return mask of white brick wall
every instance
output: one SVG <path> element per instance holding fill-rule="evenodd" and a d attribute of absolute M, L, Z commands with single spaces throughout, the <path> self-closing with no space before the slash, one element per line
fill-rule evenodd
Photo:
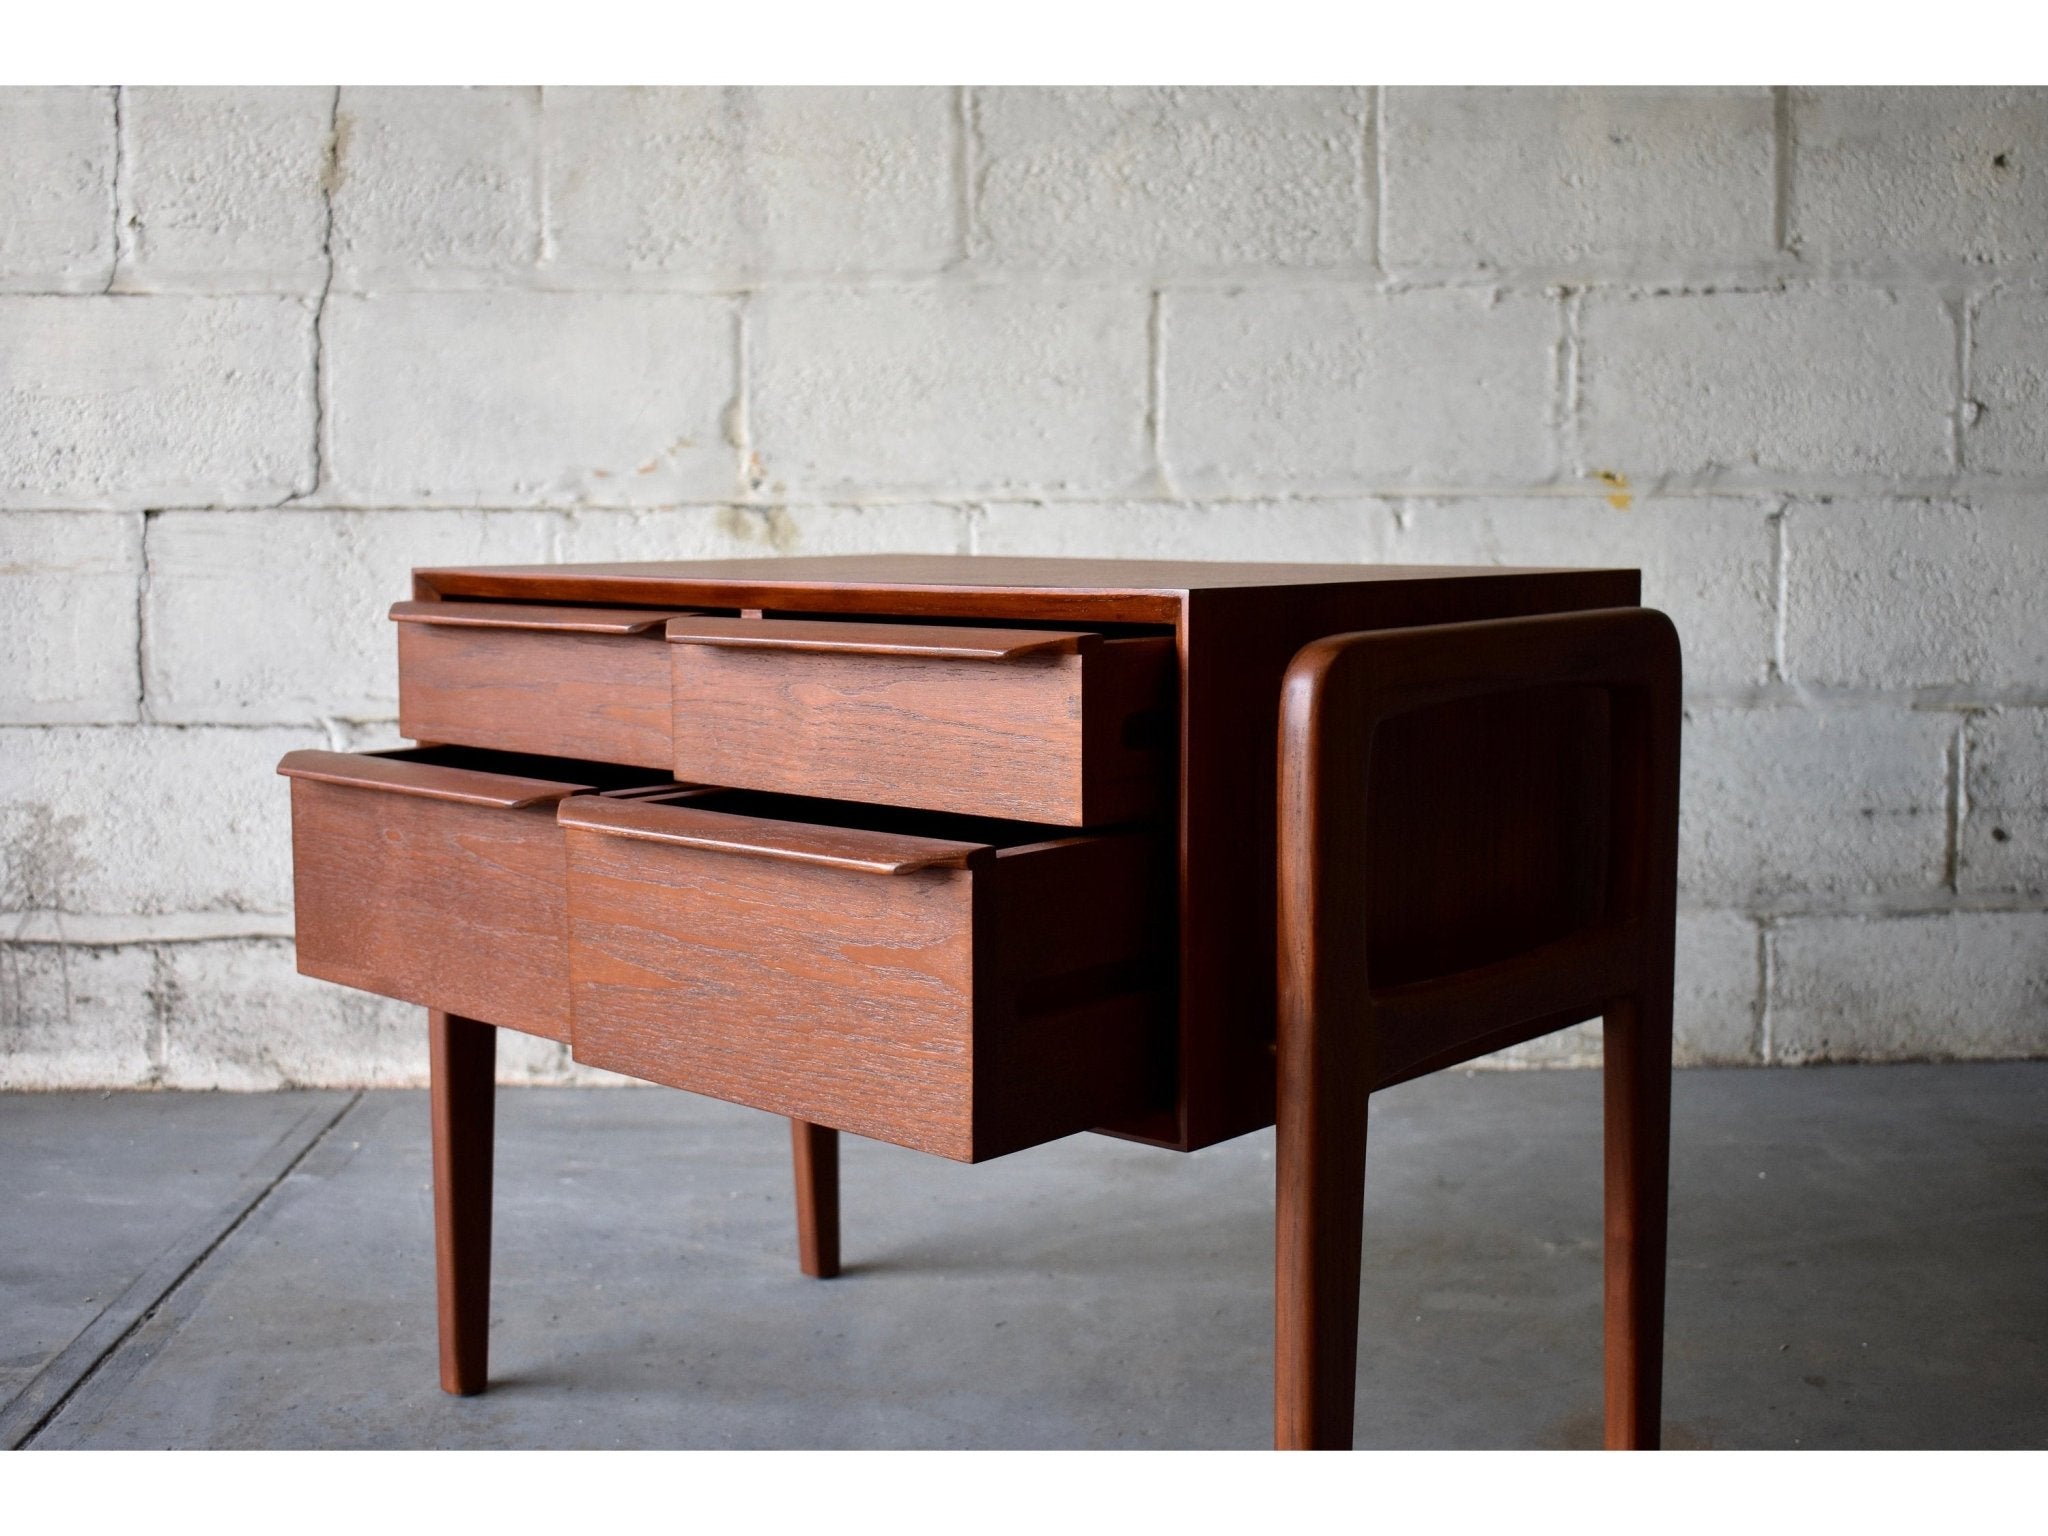
<path fill-rule="evenodd" d="M 414 564 L 886 551 L 1637 566 L 1684 636 L 1689 700 L 1678 1003 L 1679 1059 L 1699 1063 L 2048 1055 L 2048 160 L 2048 90 L 378 89 L 0 89 L 0 1087 L 401 1082 L 423 1070 L 416 1012 L 304 979 L 291 969 L 285 749 L 395 741 L 391 602 Z M 507 1039 L 500 1069 L 521 1081 L 579 1080 L 556 1045 Z M 1593 1060 L 1597 1027 L 1513 1052 L 1520 1065 Z"/>
<path fill-rule="evenodd" d="M 114 92 L 99 88 L 53 87 L 0 90 L 0 274 L 0 291 L 87 291 L 100 289 L 112 275 L 116 216 L 113 173 L 116 154 Z"/>

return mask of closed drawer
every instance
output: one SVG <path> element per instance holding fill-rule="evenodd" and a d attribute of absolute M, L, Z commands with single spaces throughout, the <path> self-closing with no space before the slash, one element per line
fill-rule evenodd
<path fill-rule="evenodd" d="M 398 622 L 400 732 L 412 740 L 662 768 L 670 761 L 670 674 L 661 626 L 676 612 L 464 602 L 414 601 L 395 604 L 390 616 Z"/>
<path fill-rule="evenodd" d="M 711 792 L 674 805 L 568 798 L 557 812 L 567 836 L 574 1057 L 596 1066 L 969 1162 L 1138 1115 L 1156 1105 L 1167 1060 L 1159 847 L 1140 834 L 1064 837 L 1035 830 L 793 802 L 783 797 Z"/>
<path fill-rule="evenodd" d="M 1152 814 L 1170 802 L 1176 670 L 1171 637 L 1112 638 L 1088 633 L 771 619 L 684 617 L 666 626 L 673 659 L 673 765 L 677 778 L 703 783 L 1069 826 L 1107 825 Z"/>
<path fill-rule="evenodd" d="M 280 761 L 279 772 L 291 779 L 298 970 L 308 975 L 561 1041 L 570 1036 L 563 833 L 554 815 L 557 801 L 582 792 L 632 793 L 676 786 L 630 770 L 446 748 L 363 754 L 295 750 Z"/>

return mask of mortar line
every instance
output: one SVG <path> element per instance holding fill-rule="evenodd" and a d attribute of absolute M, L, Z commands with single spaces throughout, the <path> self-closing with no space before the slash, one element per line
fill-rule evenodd
<path fill-rule="evenodd" d="M 192 1225 L 0 1410 L 0 1448 L 30 1448 L 66 1406 L 95 1379 L 118 1352 L 227 1241 L 365 1096 L 359 1089 L 322 1121 L 318 1109 L 311 1109 L 288 1127 L 225 1201 Z M 315 1119 L 320 1123 L 292 1149 L 295 1140 Z"/>
<path fill-rule="evenodd" d="M 751 313 L 753 294 L 743 291 L 735 297 L 733 311 L 733 392 L 726 425 L 728 441 L 735 451 L 736 480 L 739 499 L 751 501 L 759 487 L 751 423 Z"/>
<path fill-rule="evenodd" d="M 1755 1024 L 1756 1049 L 1760 1065 L 1769 1066 L 1775 1063 L 1775 1026 L 1773 1002 L 1776 980 L 1775 919 L 1759 918 L 1759 996 Z"/>
<path fill-rule="evenodd" d="M 1174 497 L 1174 485 L 1168 470 L 1163 441 L 1164 366 L 1163 327 L 1164 289 L 1156 285 L 1149 292 L 1146 336 L 1147 358 L 1147 395 L 1144 429 L 1156 483 L 1170 500 Z"/>
<path fill-rule="evenodd" d="M 1560 294 L 1560 328 L 1557 364 L 1553 381 L 1556 398 L 1554 432 L 1555 457 L 1552 468 L 1554 480 L 1585 472 L 1585 463 L 1580 429 L 1582 353 L 1580 333 L 1584 288 L 1567 286 Z"/>
<path fill-rule="evenodd" d="M 1960 894 L 1960 839 L 1966 808 L 1964 781 L 1967 763 L 1968 713 L 1959 716 L 1949 748 L 1944 754 L 1948 778 L 1945 797 L 1945 842 L 1944 857 L 1945 885 L 1951 894 Z"/>
<path fill-rule="evenodd" d="M 1790 505 L 1781 503 L 1769 520 L 1773 523 L 1775 532 L 1773 547 L 1773 591 L 1771 683 L 1786 683 L 1789 679 L 1787 652 L 1787 612 L 1789 588 L 1789 529 Z"/>
<path fill-rule="evenodd" d="M 1387 86 L 1380 85 L 1373 88 L 1371 109 L 1368 120 L 1373 142 L 1369 172 L 1371 179 L 1371 207 L 1369 211 L 1369 247 L 1374 265 L 1383 281 L 1387 274 L 1384 252 L 1385 199 L 1386 189 L 1385 159 L 1386 151 L 1385 106 Z M 1361 183 L 1365 178 L 1365 169 L 1362 165 Z"/>
<path fill-rule="evenodd" d="M 137 588 L 136 595 L 136 676 L 135 699 L 136 723 L 142 725 L 153 724 L 148 697 L 148 676 L 150 648 L 149 599 L 152 582 L 150 543 L 153 521 L 161 509 L 144 508 L 140 514 Z"/>
<path fill-rule="evenodd" d="M 535 86 L 535 146 L 533 158 L 533 192 L 535 200 L 536 220 L 534 264 L 537 270 L 551 264 L 553 257 L 552 209 L 549 194 L 549 146 L 547 85 Z"/>
<path fill-rule="evenodd" d="M 958 260 L 963 265 L 972 260 L 974 207 L 973 180 L 976 169 L 974 150 L 974 105 L 971 86 L 955 86 L 953 106 L 954 130 L 953 161 Z"/>
<path fill-rule="evenodd" d="M 312 481 L 306 489 L 286 495 L 276 504 L 283 507 L 319 495 L 326 487 L 329 404 L 325 332 L 327 306 L 335 278 L 336 260 L 334 250 L 334 194 L 339 173 L 341 87 L 335 86 L 330 99 L 327 152 L 320 183 L 323 207 L 321 250 L 325 265 L 314 301 L 312 323 L 312 379 L 314 420 L 311 448 Z"/>
<path fill-rule="evenodd" d="M 1968 472 L 1967 431 L 1972 422 L 1972 399 L 1971 355 L 1973 344 L 1975 295 L 1966 287 L 1957 299 L 1954 315 L 1956 350 L 1954 365 L 1955 379 L 1955 403 L 1951 424 L 1951 448 L 1954 471 L 1959 476 Z"/>
<path fill-rule="evenodd" d="M 109 192 L 112 222 L 108 272 L 102 294 L 114 293 L 121 270 L 123 257 L 126 184 L 126 85 L 118 85 L 113 88 L 112 105 L 112 127 L 113 153 Z"/>
<path fill-rule="evenodd" d="M 1774 251 L 1788 254 L 1787 241 L 1790 229 L 1792 185 L 1792 134 L 1790 88 L 1783 86 L 1772 87 L 1773 105 L 1773 173 L 1772 242 Z"/>

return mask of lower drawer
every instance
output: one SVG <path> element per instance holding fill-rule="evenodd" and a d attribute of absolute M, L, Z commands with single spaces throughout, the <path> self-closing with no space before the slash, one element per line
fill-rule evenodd
<path fill-rule="evenodd" d="M 1135 1118 L 1154 1106 L 1168 1065 L 1166 927 L 1172 910 L 1160 844 L 1145 835 L 1070 836 L 1044 829 L 731 791 L 705 791 L 677 804 L 571 797 L 558 807 L 568 856 L 572 1053 L 586 1063 L 964 1161 L 980 1160 L 1100 1125 Z"/>
<path fill-rule="evenodd" d="M 298 969 L 304 974 L 557 1040 L 570 1038 L 563 834 L 555 818 L 556 803 L 573 794 L 675 786 L 662 775 L 596 765 L 449 747 L 381 753 L 291 752 L 278 767 L 291 782 Z"/>

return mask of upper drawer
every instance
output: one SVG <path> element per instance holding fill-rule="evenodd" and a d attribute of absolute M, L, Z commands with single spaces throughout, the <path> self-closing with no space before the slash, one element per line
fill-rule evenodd
<path fill-rule="evenodd" d="M 1148 815 L 1169 802 L 1177 686 L 1171 637 L 1111 638 L 1089 633 L 926 625 L 690 616 L 671 621 L 665 629 L 673 654 L 673 772 L 686 781 L 1070 826 L 1104 825 Z"/>
<path fill-rule="evenodd" d="M 399 623 L 400 734 L 415 740 L 661 768 L 669 765 L 670 663 L 660 630 L 677 612 L 465 602 L 412 601 L 395 604 L 390 616 Z"/>

